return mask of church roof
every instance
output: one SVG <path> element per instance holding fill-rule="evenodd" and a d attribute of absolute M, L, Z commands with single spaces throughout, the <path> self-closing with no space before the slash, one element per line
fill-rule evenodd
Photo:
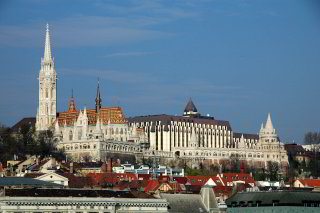
<path fill-rule="evenodd" d="M 194 104 L 191 98 L 190 98 L 184 110 L 184 112 L 198 112 L 197 109 Z"/>
<path fill-rule="evenodd" d="M 140 116 L 132 117 L 128 119 L 129 123 L 140 122 L 151 122 L 156 123 L 156 121 L 161 121 L 162 126 L 163 125 L 170 125 L 172 120 L 173 121 L 182 122 L 193 123 L 204 124 L 215 125 L 226 126 L 228 130 L 232 130 L 229 121 L 219 120 L 215 120 L 211 117 L 203 117 L 195 118 L 180 116 L 176 116 L 163 114 L 161 115 L 156 115 Z"/>
<path fill-rule="evenodd" d="M 27 125 L 33 128 L 35 127 L 36 122 L 36 118 L 34 117 L 27 117 L 20 120 L 20 121 L 11 127 L 11 130 L 14 132 L 19 132 L 21 127 L 25 125 Z"/>
<path fill-rule="evenodd" d="M 123 108 L 115 106 L 116 107 L 101 107 L 100 111 L 101 125 L 107 125 L 109 120 L 113 123 L 122 124 L 127 123 L 127 121 L 125 117 L 124 118 Z M 64 126 L 65 120 L 68 126 L 73 126 L 73 123 L 76 122 L 81 110 L 75 110 L 77 111 L 63 112 L 59 112 L 57 113 L 57 117 L 60 126 Z M 98 114 L 95 109 L 87 109 L 85 110 L 86 112 L 88 117 L 88 121 L 89 125 L 96 125 L 99 112 Z"/>

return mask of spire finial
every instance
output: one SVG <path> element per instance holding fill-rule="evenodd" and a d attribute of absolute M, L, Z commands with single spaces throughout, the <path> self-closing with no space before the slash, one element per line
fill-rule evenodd
<path fill-rule="evenodd" d="M 51 41 L 49 28 L 49 24 L 47 22 L 46 27 L 45 42 L 44 57 L 44 61 L 51 62 L 52 60 L 52 56 Z"/>
<path fill-rule="evenodd" d="M 73 91 L 73 87 L 72 89 L 72 93 L 71 98 L 73 99 L 74 98 Z"/>

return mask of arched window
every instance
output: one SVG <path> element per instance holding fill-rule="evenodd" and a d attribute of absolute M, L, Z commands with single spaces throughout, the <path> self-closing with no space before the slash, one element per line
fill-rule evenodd
<path fill-rule="evenodd" d="M 45 97 L 48 98 L 48 88 L 46 88 L 45 91 Z"/>
<path fill-rule="evenodd" d="M 69 132 L 69 141 L 72 141 L 73 139 L 73 134 L 71 130 Z"/>
<path fill-rule="evenodd" d="M 55 97 L 54 92 L 55 91 L 53 87 L 51 90 L 51 97 Z"/>
<path fill-rule="evenodd" d="M 45 105 L 45 110 L 47 111 L 45 111 L 47 115 L 49 111 L 48 108 L 48 104 Z"/>

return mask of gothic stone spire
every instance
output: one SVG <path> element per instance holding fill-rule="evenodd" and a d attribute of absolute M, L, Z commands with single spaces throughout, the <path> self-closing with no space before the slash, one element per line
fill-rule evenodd
<path fill-rule="evenodd" d="M 101 103 L 102 101 L 100 93 L 99 80 L 98 78 L 98 82 L 97 91 L 95 102 L 96 102 L 96 112 L 99 112 L 101 108 Z"/>
<path fill-rule="evenodd" d="M 49 25 L 47 22 L 46 29 L 45 40 L 44 57 L 44 61 L 47 62 L 51 62 L 52 60 L 52 53 L 51 42 L 51 38 L 49 29 Z"/>

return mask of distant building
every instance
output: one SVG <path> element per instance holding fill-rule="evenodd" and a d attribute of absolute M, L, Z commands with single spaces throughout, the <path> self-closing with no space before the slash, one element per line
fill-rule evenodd
<path fill-rule="evenodd" d="M 195 212 L 204 213 L 217 213 L 225 211 L 223 210 L 219 210 L 214 191 L 213 190 L 212 186 L 202 186 L 200 194 L 163 194 L 165 193 L 160 194 L 160 197 L 169 201 L 168 210 L 168 212 L 173 213 L 190 213 L 192 212 L 197 213 Z"/>
<path fill-rule="evenodd" d="M 298 179 L 294 181 L 293 186 L 297 188 L 312 188 L 318 191 L 320 190 L 320 179 Z"/>
<path fill-rule="evenodd" d="M 303 212 L 308 213 L 315 212 L 319 212 L 320 204 L 320 192 L 295 191 L 270 191 L 266 192 L 243 192 L 237 193 L 232 196 L 225 201 L 228 207 L 228 212 L 233 213 L 243 212 L 250 213 L 260 213 L 264 212 L 283 213 L 283 212 L 298 213 Z"/>
<path fill-rule="evenodd" d="M 141 192 L 118 191 L 104 190 L 93 190 L 59 189 L 9 189 L 1 192 L 5 193 L 5 196 L 0 196 L 0 208 L 2 212 L 66 212 L 70 213 L 75 212 L 79 213 L 94 212 L 115 213 L 119 212 L 124 213 L 136 213 L 141 212 L 160 213 L 164 213 L 168 212 L 168 202 L 164 199 L 157 199 L 151 196 Z"/>
<path fill-rule="evenodd" d="M 303 145 L 297 144 L 285 144 L 285 148 L 287 151 L 289 158 L 297 161 L 301 163 L 303 162 L 307 165 L 310 161 L 314 155 L 315 153 L 307 149 L 305 149 Z"/>

